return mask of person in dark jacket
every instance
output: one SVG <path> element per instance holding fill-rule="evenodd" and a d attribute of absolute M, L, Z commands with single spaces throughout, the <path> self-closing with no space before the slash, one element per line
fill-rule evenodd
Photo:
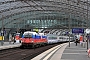
<path fill-rule="evenodd" d="M 13 44 L 16 42 L 15 37 L 14 35 L 13 38 Z"/>
<path fill-rule="evenodd" d="M 76 46 L 77 46 L 78 40 L 77 38 L 75 44 L 76 42 Z"/>

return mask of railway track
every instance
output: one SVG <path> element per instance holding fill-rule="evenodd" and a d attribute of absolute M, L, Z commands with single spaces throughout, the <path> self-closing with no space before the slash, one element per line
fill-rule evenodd
<path fill-rule="evenodd" d="M 54 47 L 55 46 L 59 44 L 54 44 L 52 45 L 48 45 L 46 46 L 33 49 L 22 49 L 18 48 L 5 50 L 0 51 L 1 52 L 0 55 L 0 60 L 29 60 L 41 53 L 45 51 L 50 48 Z"/>

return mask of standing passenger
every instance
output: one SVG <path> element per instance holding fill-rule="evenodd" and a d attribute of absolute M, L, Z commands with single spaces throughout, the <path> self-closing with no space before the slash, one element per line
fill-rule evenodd
<path fill-rule="evenodd" d="M 81 34 L 80 39 L 80 45 L 82 45 L 83 41 L 83 36 Z"/>
<path fill-rule="evenodd" d="M 89 40 L 88 38 L 90 44 L 90 34 L 89 36 Z"/>
<path fill-rule="evenodd" d="M 76 45 L 77 47 L 78 40 L 77 38 L 76 41 Z"/>
<path fill-rule="evenodd" d="M 13 44 L 16 42 L 15 37 L 14 35 L 13 38 Z"/>

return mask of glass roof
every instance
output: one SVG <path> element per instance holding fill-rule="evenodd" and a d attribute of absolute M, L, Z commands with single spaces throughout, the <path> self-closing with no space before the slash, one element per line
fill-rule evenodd
<path fill-rule="evenodd" d="M 90 26 L 89 24 L 90 20 L 90 0 L 0 0 L 0 28 L 18 28 L 22 29 L 31 28 L 69 28 L 69 23 L 71 27 L 72 28 L 81 27 L 86 28 Z"/>

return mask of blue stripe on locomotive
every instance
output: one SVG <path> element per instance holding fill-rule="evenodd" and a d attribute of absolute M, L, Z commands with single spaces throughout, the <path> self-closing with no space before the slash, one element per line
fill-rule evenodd
<path fill-rule="evenodd" d="M 37 35 L 32 35 L 32 38 L 39 39 L 41 39 L 41 36 Z M 47 36 L 42 36 L 42 38 L 47 38 Z"/>
<path fill-rule="evenodd" d="M 32 38 L 37 39 L 41 39 L 41 36 L 36 35 L 32 35 Z"/>
<path fill-rule="evenodd" d="M 47 36 L 42 36 L 42 38 L 47 38 Z"/>
<path fill-rule="evenodd" d="M 41 36 L 37 35 L 32 35 L 32 38 L 37 39 L 41 39 Z M 47 36 L 42 36 L 42 38 L 47 38 Z M 24 38 L 24 36 L 21 37 Z"/>

